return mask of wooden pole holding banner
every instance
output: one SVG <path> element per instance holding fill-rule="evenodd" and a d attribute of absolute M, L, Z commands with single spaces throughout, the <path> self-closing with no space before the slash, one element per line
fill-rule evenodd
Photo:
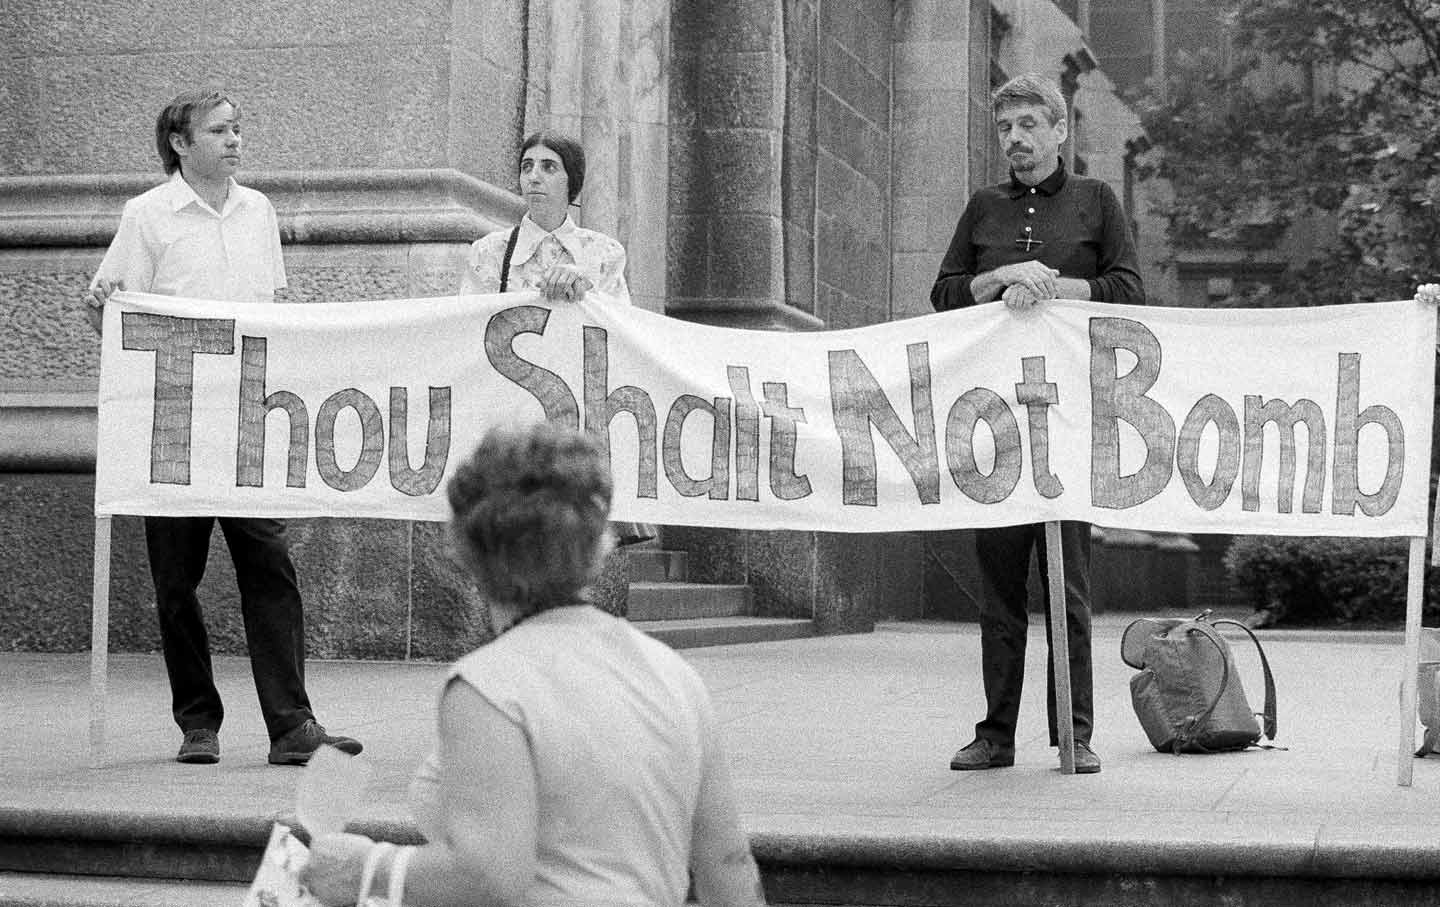
<path fill-rule="evenodd" d="M 104 765 L 107 710 L 110 563 L 111 559 L 111 516 L 97 516 L 95 524 L 92 600 L 92 627 L 89 737 L 92 768 Z"/>
<path fill-rule="evenodd" d="M 1061 771 L 1065 774 L 1075 774 L 1074 731 L 1068 645 L 1068 629 L 1062 544 L 1060 521 L 1047 521 L 1045 525 L 1051 658 L 1053 663 L 1054 690 Z"/>
<path fill-rule="evenodd" d="M 1426 539 L 1422 537 L 1411 537 L 1409 547 L 1403 667 L 1401 682 L 1397 784 L 1407 787 L 1412 785 L 1415 745 L 1415 730 L 1417 714 L 1417 690 L 1419 659 L 1420 629 L 1422 622 Z"/>

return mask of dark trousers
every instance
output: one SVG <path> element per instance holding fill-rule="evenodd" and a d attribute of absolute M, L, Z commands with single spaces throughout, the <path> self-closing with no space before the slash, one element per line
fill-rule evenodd
<path fill-rule="evenodd" d="M 146 517 L 145 522 L 147 549 L 155 590 L 164 656 L 171 687 L 173 717 L 183 732 L 203 728 L 219 731 L 225 712 L 214 682 L 208 637 L 196 591 L 205 573 L 213 524 L 218 520 L 234 563 L 253 676 L 267 730 L 272 741 L 314 716 L 304 686 L 304 637 L 302 604 L 286 540 L 284 523 L 275 519 L 211 517 Z"/>
<path fill-rule="evenodd" d="M 986 718 L 976 726 L 976 736 L 1007 745 L 1014 742 L 1024 676 L 1028 621 L 1027 582 L 1032 549 L 1038 549 L 1040 570 L 1047 606 L 1045 616 L 1048 647 L 1050 625 L 1048 572 L 1044 524 L 976 530 L 976 552 L 985 587 L 980 609 L 982 668 L 987 707 Z M 1064 568 L 1071 694 L 1075 741 L 1089 744 L 1092 732 L 1093 712 L 1091 641 L 1091 604 L 1089 574 L 1091 548 L 1089 523 L 1061 522 L 1062 563 Z M 1051 746 L 1058 745 L 1054 684 L 1053 647 L 1047 662 L 1047 713 Z"/>

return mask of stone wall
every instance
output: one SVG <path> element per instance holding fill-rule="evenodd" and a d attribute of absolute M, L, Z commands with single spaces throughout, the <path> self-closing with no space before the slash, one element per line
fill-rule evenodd
<path fill-rule="evenodd" d="M 667 313 L 676 317 L 713 324 L 770 329 L 814 328 L 820 321 L 788 294 L 785 264 L 786 247 L 781 194 L 786 117 L 785 21 L 780 0 L 673 0 L 671 26 L 670 137 Z"/>
<path fill-rule="evenodd" d="M 832 330 L 886 322 L 891 318 L 889 267 L 891 234 L 891 113 L 892 3 L 882 0 L 860 0 L 850 3 L 820 2 L 817 18 L 815 58 L 816 123 L 814 232 L 815 242 L 815 314 Z"/>
<path fill-rule="evenodd" d="M 113 233 L 123 201 L 162 179 L 153 150 L 153 116 L 182 85 L 205 80 L 230 85 L 245 112 L 247 183 L 267 192 L 279 211 L 293 304 L 452 293 L 468 242 L 519 217 L 514 153 L 523 134 L 555 127 L 581 138 L 590 161 L 578 221 L 618 236 L 628 248 L 631 293 L 643 308 L 713 325 L 780 330 L 856 327 L 929 312 L 928 291 L 969 191 L 992 177 L 987 103 L 992 67 L 1056 71 L 1073 43 L 1054 4 L 1040 0 L 423 0 L 398 6 L 373 0 L 325 0 L 301 5 L 254 0 L 228 6 L 11 0 L 0 28 L 9 55 L 0 62 L 0 297 L 7 323 L 0 335 L 0 413 L 48 419 L 34 401 L 60 391 L 66 413 L 93 408 L 98 344 L 76 312 L 77 298 Z M 689 551 L 697 578 L 750 583 L 762 613 L 815 618 L 825 631 L 862 630 L 884 617 L 963 616 L 976 588 L 968 533 L 843 534 L 664 528 L 663 542 Z M 294 540 L 317 654 L 369 657 L 449 657 L 475 633 L 473 604 L 432 525 L 380 520 L 296 521 Z M 94 454 L 77 419 L 66 416 L 32 445 L 0 444 L 0 540 L 19 555 L 6 559 L 0 647 L 38 627 L 70 647 L 87 633 L 91 477 L 72 471 Z M 154 645 L 138 520 L 115 521 L 115 637 L 122 646 Z M 229 570 L 218 536 L 207 592 L 216 603 L 221 648 L 238 643 Z M 29 462 L 64 471 L 42 473 L 2 462 L 6 451 L 24 450 Z M 1094 134 L 1095 154 L 1111 152 L 1109 134 Z M 997 9 L 1011 29 L 995 44 Z"/>
<path fill-rule="evenodd" d="M 231 87 L 242 107 L 251 168 L 311 170 L 381 168 L 419 169 L 450 166 L 506 187 L 514 172 L 509 165 L 520 123 L 518 72 L 521 5 L 497 0 L 473 3 L 424 0 L 398 5 L 380 0 L 316 0 L 307 3 L 255 2 L 198 6 L 182 2 L 120 5 L 92 0 L 59 3 L 26 0 L 7 4 L 3 33 L 7 52 L 0 79 L 9 88 L 0 98 L 0 174 L 155 172 L 154 115 L 182 86 L 214 81 Z"/>
<path fill-rule="evenodd" d="M 897 14 L 894 77 L 893 181 L 894 205 L 892 254 L 891 307 L 894 318 L 930 314 L 929 292 L 974 182 L 975 154 L 985 161 L 988 133 L 974 135 L 972 109 L 988 95 L 989 0 L 975 0 L 962 12 L 958 4 L 939 0 L 915 0 Z"/>
<path fill-rule="evenodd" d="M 449 555 L 438 524 L 380 520 L 290 520 L 288 533 L 305 604 L 308 652 L 317 657 L 450 659 L 484 639 L 484 610 Z M 6 551 L 6 591 L 0 613 L 0 651 L 77 651 L 88 647 L 93 566 L 93 474 L 0 473 L 0 542 Z M 159 642 L 141 518 L 117 517 L 112 520 L 111 599 L 111 649 L 118 651 L 159 651 Z M 214 652 L 244 654 L 244 634 L 232 565 L 218 527 L 213 535 L 209 569 L 200 590 Z"/>
<path fill-rule="evenodd" d="M 721 3 L 678 0 L 672 6 L 671 156 L 670 287 L 669 315 L 709 323 L 779 330 L 850 327 L 890 321 L 891 53 L 893 4 L 877 0 L 731 0 Z M 762 615 L 814 618 L 825 631 L 867 630 L 877 618 L 917 616 L 920 612 L 922 545 L 907 533 L 861 534 L 745 531 L 665 527 L 665 546 L 687 550 L 692 579 L 750 584 Z"/>
<path fill-rule="evenodd" d="M 861 324 L 884 319 L 887 201 L 888 6 L 876 1 L 852 21 L 848 4 L 746 0 L 717 4 L 690 2 L 435 0 L 396 9 L 376 3 L 252 4 L 191 16 L 149 5 L 120 15 L 92 0 L 61 8 L 20 3 L 2 27 L 17 53 L 0 67 L 0 281 L 11 328 L 0 339 L 0 407 L 54 427 L 24 458 L 63 470 L 83 469 L 94 453 L 86 434 L 97 379 L 98 345 L 74 307 L 113 232 L 122 202 L 163 179 L 152 150 L 154 113 L 182 86 L 196 82 L 223 82 L 235 93 L 245 116 L 247 165 L 242 180 L 269 194 L 280 213 L 291 304 L 451 293 L 468 241 L 514 221 L 520 210 L 513 186 L 514 150 L 521 136 L 540 127 L 570 131 L 588 148 L 587 186 L 576 219 L 619 236 L 631 252 L 627 275 L 638 304 L 716 323 L 789 329 L 818 327 L 815 283 L 793 300 L 787 288 L 786 248 L 813 250 L 817 210 L 870 256 L 866 267 L 827 271 L 826 280 L 861 305 L 831 304 L 830 317 Z M 449 657 L 472 640 L 475 610 L 432 525 L 380 520 L 295 521 L 291 535 L 309 613 L 312 652 L 356 657 Z M 9 463 L 0 531 L 22 555 L 7 560 L 5 639 L 30 646 L 76 648 L 87 638 L 93 480 L 82 472 L 34 472 Z M 871 564 L 893 547 L 886 537 L 848 538 L 784 533 L 745 543 L 747 572 L 767 613 L 815 615 L 827 629 L 864 629 L 885 598 L 874 578 L 835 568 Z M 868 147 L 852 145 L 849 126 L 810 127 L 808 168 L 805 236 L 785 236 L 781 186 L 787 125 L 787 67 L 794 63 L 842 112 L 865 111 Z M 139 519 L 115 520 L 112 597 L 116 647 L 147 649 L 156 645 Z M 239 651 L 238 608 L 228 559 L 217 532 L 204 594 L 214 611 L 217 651 Z M 847 178 L 821 206 L 814 194 L 822 166 Z M 96 124 L 86 142 L 61 141 L 74 121 Z M 814 38 L 821 14 L 835 33 L 822 57 Z M 813 26 L 786 31 L 786 18 L 806 6 Z M 50 417 L 43 400 L 59 391 L 65 417 Z M 812 43 L 807 61 L 789 56 L 801 34 Z"/>
<path fill-rule="evenodd" d="M 245 125 L 246 183 L 267 192 L 279 211 L 289 285 L 280 298 L 293 304 L 451 294 L 468 242 L 517 218 L 521 205 L 512 192 L 515 150 L 524 125 L 524 6 L 506 2 L 334 2 L 216 6 L 111 4 L 80 0 L 68 4 L 18 3 L 7 6 L 3 28 L 8 57 L 0 66 L 0 289 L 8 326 L 0 337 L 0 406 L 8 425 L 34 423 L 35 400 L 55 395 L 82 418 L 54 416 L 25 452 L 29 463 L 73 471 L 94 460 L 93 438 L 72 430 L 93 412 L 99 344 L 77 311 L 77 301 L 115 229 L 123 201 L 164 179 L 153 144 L 153 117 L 179 89 L 208 81 L 227 85 L 241 107 Z M 306 601 L 310 650 L 321 656 L 449 658 L 473 645 L 482 613 L 433 524 L 380 520 L 303 520 L 292 523 L 291 541 Z M 88 646 L 93 542 L 93 476 L 82 472 L 33 472 L 12 462 L 0 474 L 0 534 L 6 550 L 0 647 L 49 650 Z M 140 519 L 114 519 L 111 599 L 114 648 L 145 651 L 158 646 Z M 204 595 L 217 652 L 244 651 L 231 562 L 216 531 Z"/>
<path fill-rule="evenodd" d="M 665 236 L 669 214 L 670 94 L 671 0 L 514 0 L 498 4 L 509 10 L 526 10 L 523 71 L 525 133 L 547 128 L 570 134 L 582 143 L 587 157 L 585 189 L 572 215 L 579 224 L 615 236 L 627 249 L 626 277 L 634 303 L 651 311 L 663 311 L 668 298 Z M 487 88 L 515 77 L 502 72 Z M 456 0 L 457 7 L 475 5 Z"/>

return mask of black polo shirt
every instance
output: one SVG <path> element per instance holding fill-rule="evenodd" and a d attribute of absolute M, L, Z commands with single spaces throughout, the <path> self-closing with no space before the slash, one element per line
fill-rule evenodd
<path fill-rule="evenodd" d="M 1119 200 L 1104 181 L 1067 173 L 1062 159 L 1057 170 L 1035 187 L 1028 186 L 1013 176 L 1005 183 L 981 189 L 972 196 L 960 220 L 931 292 L 931 304 L 938 312 L 976 304 L 969 286 L 974 277 L 1004 265 L 1034 259 L 1058 270 L 1061 277 L 1087 279 L 1093 300 L 1141 305 L 1146 301 L 1133 240 Z"/>

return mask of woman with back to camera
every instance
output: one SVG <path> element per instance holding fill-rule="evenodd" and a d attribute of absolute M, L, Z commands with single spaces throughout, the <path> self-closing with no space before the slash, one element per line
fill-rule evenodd
<path fill-rule="evenodd" d="M 691 881 L 702 905 L 753 905 L 765 903 L 747 839 L 742 830 L 710 700 L 701 678 L 677 653 L 622 620 L 582 603 L 581 590 L 594 579 L 610 542 L 606 527 L 611 489 L 609 473 L 595 440 L 581 433 L 542 422 L 528 429 L 493 429 L 448 485 L 454 539 L 487 604 L 495 639 L 453 664 L 440 698 L 437 749 L 422 767 L 411 790 L 417 820 L 429 844 L 398 849 L 357 835 L 325 835 L 315 840 L 303 880 L 326 905 L 354 904 L 361 891 L 403 887 L 406 907 L 461 905 L 683 905 Z"/>

